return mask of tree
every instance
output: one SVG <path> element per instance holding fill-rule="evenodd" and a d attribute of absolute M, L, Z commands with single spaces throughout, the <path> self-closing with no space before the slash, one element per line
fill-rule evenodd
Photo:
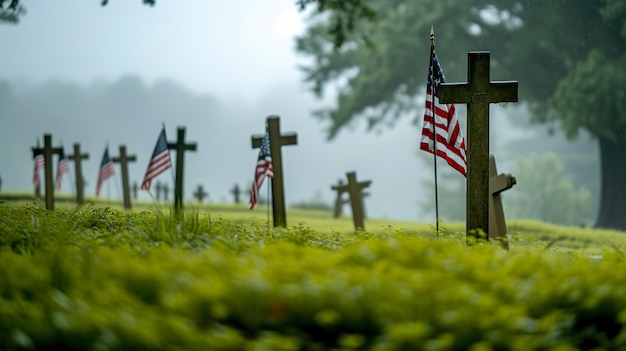
<path fill-rule="evenodd" d="M 626 186 L 622 185 L 626 175 L 626 165 L 620 156 L 626 149 L 626 110 L 623 105 L 626 74 L 620 70 L 626 66 L 626 5 L 620 0 L 522 2 L 518 0 L 442 0 L 434 3 L 426 0 L 373 0 L 365 2 L 376 13 L 375 20 L 358 20 L 346 34 L 342 45 L 337 46 L 332 29 L 333 18 L 346 15 L 329 10 L 322 15 L 313 15 L 306 34 L 297 39 L 297 48 L 300 53 L 313 58 L 313 63 L 302 69 L 315 94 L 321 96 L 328 87 L 339 86 L 335 106 L 316 111 L 315 115 L 328 125 L 328 138 L 333 139 L 343 127 L 361 119 L 367 119 L 369 129 L 393 122 L 402 116 L 413 115 L 420 121 L 424 100 L 416 98 L 425 91 L 429 44 L 428 36 L 430 24 L 435 25 L 438 54 L 449 81 L 464 81 L 466 76 L 466 52 L 477 50 L 492 50 L 492 79 L 518 79 L 520 100 L 530 105 L 534 121 L 562 127 L 569 138 L 575 138 L 582 128 L 599 141 L 602 179 L 600 209 L 595 226 L 626 230 L 626 217 L 619 212 L 626 207 Z"/>
<path fill-rule="evenodd" d="M 553 153 L 547 153 L 542 155 L 532 154 L 526 158 L 520 158 L 510 172 L 517 178 L 517 184 L 512 190 L 502 194 L 505 211 L 507 218 L 529 218 L 557 224 L 570 225 L 580 225 L 590 221 L 591 193 L 584 187 L 575 188 L 571 180 L 567 179 L 562 165 L 557 155 Z"/>

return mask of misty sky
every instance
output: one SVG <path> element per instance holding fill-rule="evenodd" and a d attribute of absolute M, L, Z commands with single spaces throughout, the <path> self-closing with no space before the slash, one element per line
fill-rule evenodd
<path fill-rule="evenodd" d="M 67 133 L 68 127 L 52 121 L 41 126 L 12 121 L 1 115 L 0 144 L 3 155 L 0 160 L 0 175 L 3 181 L 2 191 L 31 191 L 32 159 L 30 148 L 45 133 L 53 133 L 55 145 L 62 140 L 68 152 L 73 142 L 80 142 L 91 157 L 84 167 L 88 195 L 94 195 L 97 172 L 104 146 L 108 142 L 114 155 L 118 144 L 127 144 L 130 152 L 137 155 L 138 161 L 130 165 L 131 181 L 141 181 L 162 122 L 166 125 L 169 140 L 174 139 L 178 125 L 187 125 L 187 140 L 198 142 L 198 152 L 186 154 L 185 198 L 190 200 L 193 189 L 201 183 L 208 188 L 211 202 L 232 201 L 228 191 L 235 182 L 247 187 L 251 180 L 258 151 L 250 148 L 250 135 L 263 132 L 265 116 L 273 114 L 280 115 L 282 130 L 298 132 L 299 145 L 282 148 L 285 171 L 286 199 L 288 204 L 309 199 L 318 191 L 329 204 L 335 199 L 329 187 L 349 171 L 356 171 L 359 179 L 373 181 L 366 204 L 369 216 L 411 220 L 433 220 L 418 217 L 418 198 L 425 195 L 419 189 L 421 180 L 432 175 L 423 171 L 424 163 L 417 157 L 420 128 L 411 124 L 411 118 L 400 120 L 396 127 L 379 134 L 366 132 L 361 123 L 341 132 L 335 141 L 326 143 L 322 124 L 311 116 L 311 111 L 323 103 L 314 99 L 302 81 L 304 76 L 298 69 L 298 64 L 307 61 L 295 53 L 293 36 L 304 29 L 303 20 L 293 1 L 277 0 L 255 1 L 251 0 L 221 1 L 189 0 L 184 2 L 158 1 L 155 7 L 143 6 L 140 0 L 111 0 L 105 8 L 96 0 L 51 1 L 23 0 L 27 13 L 18 25 L 0 24 L 3 52 L 0 76 L 25 89 L 54 79 L 88 87 L 100 81 L 114 82 L 127 75 L 137 75 L 149 85 L 164 81 L 172 81 L 196 94 L 214 97 L 219 103 L 219 109 L 200 116 L 172 116 L 163 121 L 146 121 L 144 128 L 122 128 L 114 135 L 102 135 L 97 126 L 108 122 L 84 117 L 88 126 L 78 135 Z M 425 63 L 416 63 L 416 74 L 427 75 L 427 53 L 423 53 Z M 112 183 L 111 197 L 121 197 L 118 180 Z M 71 179 L 66 179 L 63 192 L 72 192 Z M 333 102 L 330 95 L 325 103 Z M 16 158 L 6 156 L 10 151 Z"/>

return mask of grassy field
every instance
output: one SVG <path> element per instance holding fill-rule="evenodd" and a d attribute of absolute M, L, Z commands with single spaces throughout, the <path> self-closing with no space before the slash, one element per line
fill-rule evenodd
<path fill-rule="evenodd" d="M 438 236 L 430 224 L 367 219 L 367 231 L 355 232 L 349 218 L 332 219 L 328 212 L 288 210 L 288 228 L 268 228 L 265 207 L 251 212 L 245 206 L 188 204 L 182 218 L 175 218 L 167 205 L 137 204 L 132 212 L 92 203 L 80 206 L 59 203 L 55 211 L 45 211 L 40 203 L 0 203 L 0 350 L 499 350 L 626 350 L 626 276 L 624 252 L 626 245 L 625 233 L 555 226 L 529 221 L 509 221 L 510 251 L 481 241 L 467 247 L 462 223 L 444 223 Z"/>

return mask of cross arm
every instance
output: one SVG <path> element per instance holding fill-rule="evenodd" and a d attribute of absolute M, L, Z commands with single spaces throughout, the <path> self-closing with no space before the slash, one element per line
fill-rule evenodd
<path fill-rule="evenodd" d="M 282 135 L 281 136 L 281 145 L 297 145 L 297 133 L 293 132 L 288 132 Z"/>
<path fill-rule="evenodd" d="M 513 187 L 516 183 L 516 178 L 510 174 L 501 174 L 496 176 L 492 176 L 489 181 L 490 191 L 492 195 L 496 195 L 503 191 L 507 190 Z"/>
<path fill-rule="evenodd" d="M 252 147 L 253 148 L 258 148 L 261 146 L 264 135 L 256 134 L 251 137 Z"/>

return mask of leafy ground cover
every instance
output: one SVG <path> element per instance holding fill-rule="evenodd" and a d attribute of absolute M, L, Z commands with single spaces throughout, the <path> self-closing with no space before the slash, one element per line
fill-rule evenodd
<path fill-rule="evenodd" d="M 365 350 L 529 350 L 626 349 L 626 276 L 624 250 L 626 241 L 622 233 L 552 226 L 537 222 L 510 222 L 511 239 L 509 252 L 484 242 L 466 246 L 461 223 L 448 223 L 438 237 L 427 224 L 367 221 L 367 232 L 353 232 L 349 220 L 336 222 L 317 212 L 290 211 L 292 226 L 282 229 L 267 228 L 265 220 L 226 205 L 212 209 L 196 206 L 177 219 L 164 207 L 124 212 L 113 208 L 88 205 L 46 211 L 37 203 L 20 205 L 0 204 L 0 348 L 10 350 Z"/>

